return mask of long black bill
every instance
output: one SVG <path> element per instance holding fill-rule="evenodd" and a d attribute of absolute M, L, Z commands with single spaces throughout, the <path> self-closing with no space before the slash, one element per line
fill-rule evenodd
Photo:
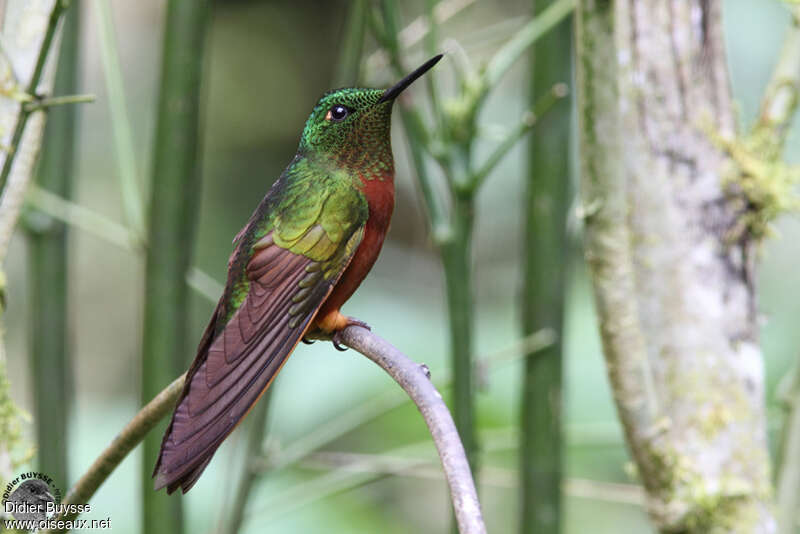
<path fill-rule="evenodd" d="M 393 100 L 404 90 L 416 80 L 433 67 L 444 55 L 439 54 L 430 59 L 411 73 L 409 74 L 393 86 L 385 91 L 378 102 L 381 103 L 388 101 Z"/>

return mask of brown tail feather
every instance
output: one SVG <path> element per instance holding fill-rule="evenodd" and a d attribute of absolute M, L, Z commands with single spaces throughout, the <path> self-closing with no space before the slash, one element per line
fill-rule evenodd
<path fill-rule="evenodd" d="M 224 320 L 226 300 L 231 284 L 238 284 L 238 277 L 229 273 L 229 285 L 214 314 L 200 344 L 197 356 L 188 373 L 184 389 L 164 437 L 154 472 L 156 490 L 166 487 L 169 494 L 181 486 L 184 493 L 193 486 L 222 442 L 242 420 L 270 385 L 296 346 L 351 259 L 363 235 L 363 227 L 354 232 L 340 248 L 336 276 L 328 277 L 319 275 L 322 265 L 304 256 L 279 247 L 263 238 L 264 245 L 250 258 L 245 272 L 250 282 L 247 296 L 220 332 L 219 322 Z"/>
<path fill-rule="evenodd" d="M 312 259 L 297 255 L 273 245 L 257 252 L 249 262 L 258 269 L 248 269 L 248 275 L 252 275 L 249 291 L 244 301 L 220 332 L 217 323 L 224 314 L 223 297 L 207 329 L 195 360 L 188 374 L 185 387 L 164 437 L 154 472 L 156 490 L 166 487 L 169 494 L 180 486 L 185 493 L 197 480 L 222 442 L 246 415 L 266 390 L 302 337 L 306 328 L 329 293 L 336 280 L 319 278 L 319 283 L 309 291 L 298 284 L 314 270 Z"/>

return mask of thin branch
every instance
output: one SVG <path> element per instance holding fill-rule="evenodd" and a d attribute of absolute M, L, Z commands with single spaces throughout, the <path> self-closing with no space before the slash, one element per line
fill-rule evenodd
<path fill-rule="evenodd" d="M 124 226 L 96 212 L 42 188 L 36 185 L 32 185 L 27 192 L 26 203 L 49 216 L 102 239 L 125 250 L 132 251 L 137 250 L 138 243 L 134 240 L 129 230 Z"/>
<path fill-rule="evenodd" d="M 761 103 L 759 118 L 753 129 L 753 134 L 764 133 L 760 137 L 764 144 L 763 149 L 768 149 L 775 157 L 779 157 L 785 141 L 800 98 L 800 7 L 793 7 L 792 12 L 792 24 L 785 37 L 782 49 L 776 66 Z"/>
<path fill-rule="evenodd" d="M 86 472 L 67 493 L 62 502 L 63 505 L 75 505 L 87 503 L 102 484 L 125 458 L 144 438 L 146 434 L 171 412 L 183 388 L 185 378 L 185 374 L 177 378 L 142 408 L 92 464 Z M 64 519 L 70 520 L 76 518 L 78 513 L 67 515 Z"/>
<path fill-rule="evenodd" d="M 352 326 L 341 331 L 341 337 L 344 344 L 362 353 L 382 368 L 401 386 L 417 405 L 430 431 L 440 456 L 449 487 L 459 529 L 462 534 L 485 533 L 486 530 L 481 513 L 480 505 L 465 451 L 451 415 L 441 396 L 422 367 L 411 360 L 390 344 L 364 328 Z"/>
<path fill-rule="evenodd" d="M 426 14 L 415 19 L 396 34 L 401 47 L 404 49 L 408 49 L 423 40 L 430 30 L 430 17 Z M 477 0 L 446 0 L 438 3 L 433 11 L 433 17 L 435 22 L 440 25 L 473 4 Z M 378 70 L 387 64 L 390 60 L 385 50 L 378 50 L 370 55 L 367 59 L 367 63 L 369 70 L 374 71 Z"/>
<path fill-rule="evenodd" d="M 140 252 L 142 242 L 136 240 L 130 231 L 124 226 L 90 209 L 63 198 L 35 185 L 29 188 L 26 199 L 28 204 L 54 218 L 97 237 L 130 252 Z M 187 284 L 199 294 L 212 303 L 216 303 L 224 288 L 222 284 L 204 271 L 195 266 L 189 269 L 186 276 Z"/>
<path fill-rule="evenodd" d="M 319 469 L 334 469 L 355 474 L 371 473 L 376 476 L 371 480 L 357 479 L 357 486 L 384 476 L 406 476 L 434 480 L 442 480 L 442 474 L 429 459 L 411 458 L 396 454 L 371 454 L 340 452 L 326 452 L 313 455 L 302 466 Z M 642 487 L 638 485 L 578 478 L 564 479 L 563 490 L 568 496 L 603 502 L 632 505 L 642 507 L 646 504 L 645 495 Z M 507 489 L 518 489 L 516 472 L 510 469 L 490 466 L 485 466 L 482 478 L 484 484 Z M 354 488 L 338 485 L 338 492 Z"/>
<path fill-rule="evenodd" d="M 486 532 L 477 495 L 461 441 L 447 407 L 424 369 L 381 338 L 362 327 L 351 326 L 341 332 L 342 342 L 372 360 L 388 373 L 406 392 L 416 404 L 427 424 L 439 453 L 449 487 L 461 534 L 481 534 Z M 158 422 L 171 411 L 183 387 L 186 375 L 182 375 L 161 392 L 136 415 L 66 495 L 63 504 L 85 504 L 118 465 Z M 74 520 L 75 515 L 65 517 Z"/>
<path fill-rule="evenodd" d="M 46 61 L 61 17 L 65 9 L 69 7 L 69 1 L 56 0 L 50 15 L 47 27 L 32 75 L 26 90 L 27 95 L 34 95 L 42 78 Z M 9 146 L 9 150 L 0 172 L 0 191 L 4 188 L 11 171 L 16 151 L 20 144 L 26 125 L 31 113 L 22 104 Z"/>
<path fill-rule="evenodd" d="M 532 109 L 523 114 L 522 120 L 511 130 L 490 155 L 481 167 L 475 172 L 466 186 L 470 191 L 481 187 L 486 178 L 521 138 L 525 136 L 538 123 L 540 118 L 556 104 L 561 99 L 567 96 L 568 87 L 563 83 L 558 83 L 553 86 L 551 90 L 537 101 Z"/>
<path fill-rule="evenodd" d="M 277 497 L 269 499 L 266 503 L 260 503 L 256 511 L 259 524 L 266 524 L 320 500 L 350 491 L 397 473 L 393 473 L 362 470 L 350 470 L 342 468 L 332 470 L 304 482 L 293 485 L 286 491 L 280 493 Z M 248 513 L 248 518 L 253 514 Z"/>
<path fill-rule="evenodd" d="M 261 472 L 278 470 L 296 464 L 326 445 L 397 408 L 411 400 L 399 390 L 392 389 L 366 400 L 334 417 L 324 424 L 319 426 L 312 432 L 292 442 L 286 446 L 273 457 L 268 457 L 259 465 L 254 465 L 254 469 Z M 486 356 L 476 359 L 476 375 L 483 376 L 507 363 L 521 359 L 527 354 L 537 353 L 553 345 L 556 339 L 551 329 L 542 329 Z M 452 376 L 448 369 L 433 372 L 435 388 L 442 390 L 452 386 Z"/>
<path fill-rule="evenodd" d="M 67 95 L 52 97 L 47 97 L 25 102 L 23 105 L 23 109 L 28 113 L 35 111 L 63 105 L 83 103 L 93 103 L 96 97 L 92 94 L 77 94 L 73 95 Z"/>
<path fill-rule="evenodd" d="M 100 38 L 100 49 L 108 96 L 108 102 L 113 130 L 113 137 L 116 150 L 122 194 L 122 201 L 126 219 L 136 241 L 145 241 L 144 204 L 137 180 L 138 175 L 131 123 L 127 108 L 124 85 L 111 10 L 111 3 L 104 0 L 95 0 L 94 5 L 97 16 L 98 31 Z"/>
<path fill-rule="evenodd" d="M 491 88 L 496 86 L 500 79 L 519 57 L 535 42 L 563 20 L 575 9 L 576 0 L 558 0 L 545 9 L 521 29 L 493 56 L 487 66 L 483 76 L 484 82 L 482 87 L 484 95 Z"/>
<path fill-rule="evenodd" d="M 426 441 L 402 446 L 380 454 L 372 454 L 341 452 L 322 452 L 311 455 L 302 462 L 301 467 L 328 471 L 305 482 L 291 487 L 260 503 L 258 507 L 248 513 L 248 517 L 257 517 L 260 522 L 270 522 L 318 501 L 353 490 L 389 477 L 399 476 L 433 480 L 443 480 L 444 476 L 437 464 L 428 455 L 430 444 Z M 562 489 L 568 496 L 617 504 L 624 504 L 645 507 L 644 489 L 638 485 L 577 478 L 564 479 Z M 515 490 L 519 487 L 517 475 L 513 470 L 492 466 L 485 466 L 482 471 L 482 485 Z M 516 443 L 516 436 L 506 435 L 503 449 L 493 447 L 490 439 L 482 453 L 513 448 Z"/>

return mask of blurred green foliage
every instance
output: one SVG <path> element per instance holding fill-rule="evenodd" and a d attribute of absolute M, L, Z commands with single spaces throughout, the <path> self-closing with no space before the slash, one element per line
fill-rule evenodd
<path fill-rule="evenodd" d="M 294 153 L 303 123 L 317 96 L 331 88 L 346 9 L 344 2 L 215 2 L 204 91 L 203 187 L 194 264 L 222 281 L 231 240 Z M 136 410 L 142 276 L 142 260 L 88 234 L 70 232 L 70 315 L 77 384 L 69 472 L 81 473 Z M 322 469 L 322 458 L 311 458 L 300 467 L 268 473 L 257 483 L 246 514 L 245 532 L 443 532 L 450 522 L 446 488 L 435 469 L 416 469 L 413 476 L 381 476 Z M 344 312 L 361 318 L 406 353 L 430 366 L 434 377 L 446 368 L 447 333 L 441 273 L 425 225 L 402 136 L 395 132 L 398 198 L 393 226 L 380 260 Z M 628 460 L 606 380 L 589 286 L 583 266 L 577 261 L 569 277 L 565 337 L 566 475 L 571 478 L 630 483 Z M 475 231 L 476 353 L 487 354 L 513 344 L 518 337 L 524 166 L 523 147 L 517 147 L 488 181 L 478 200 Z M 269 429 L 269 450 L 281 451 L 322 424 L 394 387 L 390 380 L 360 356 L 320 343 L 298 349 L 276 383 Z M 522 366 L 519 360 L 484 375 L 477 399 L 478 430 L 484 443 L 482 498 L 490 532 L 512 532 L 519 499 L 515 488 L 517 403 Z M 800 257 L 800 221 L 787 217 L 777 223 L 779 234 L 764 245 L 759 282 L 772 428 L 778 428 L 781 414 L 772 396 L 776 384 L 800 353 L 800 285 L 792 283 Z M 115 220 L 123 220 L 96 29 L 96 15 L 85 2 L 86 16 L 80 91 L 97 93 L 97 103 L 79 108 L 80 145 L 75 200 Z M 742 124 L 751 124 L 789 18 L 779 1 L 725 0 L 724 11 L 731 76 Z M 163 2 L 113 2 L 137 157 L 142 162 L 151 162 Z M 327 445 L 326 451 L 410 455 L 435 464 L 435 453 L 421 418 L 413 407 L 405 405 Z M 530 3 L 522 0 L 479 0 L 441 28 L 441 40 L 456 39 L 475 63 L 489 57 L 499 44 L 526 21 Z M 214 531 L 237 480 L 244 432 L 227 441 L 198 485 L 185 497 L 187 526 L 194 532 Z M 592 499 L 568 493 L 563 507 L 566 533 L 651 533 L 642 506 L 608 500 L 611 493 L 600 487 Z M 24 240 L 17 238 L 8 260 L 7 333 L 13 396 L 29 409 L 27 366 Z M 139 462 L 155 460 L 134 455 L 127 459 L 93 499 L 90 519 L 110 516 L 116 533 L 138 532 Z M 526 62 L 520 62 L 490 97 L 480 122 L 506 127 L 516 122 L 527 104 Z M 191 345 L 198 340 L 213 306 L 202 297 L 192 294 Z M 487 127 L 477 145 L 476 158 L 483 159 L 496 141 L 497 131 Z M 403 26 L 424 11 L 422 1 L 402 2 Z M 791 162 L 800 161 L 800 131 L 794 128 L 786 153 Z M 388 84 L 393 77 L 387 69 L 365 73 L 370 84 Z M 571 219 L 569 247 L 580 247 L 577 221 Z M 410 65 L 423 57 L 421 44 L 408 51 Z"/>

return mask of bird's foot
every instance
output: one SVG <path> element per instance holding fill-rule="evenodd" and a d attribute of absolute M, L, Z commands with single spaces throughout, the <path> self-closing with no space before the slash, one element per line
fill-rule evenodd
<path fill-rule="evenodd" d="M 340 351 L 346 351 L 348 347 L 343 347 L 342 344 L 341 332 L 345 329 L 343 328 L 335 332 L 332 337 L 332 342 L 335 348 Z M 357 319 L 351 317 L 347 317 L 347 322 L 345 328 L 351 326 L 359 326 L 371 331 L 371 327 L 366 323 Z"/>
<path fill-rule="evenodd" d="M 315 326 L 310 328 L 300 340 L 305 344 L 310 345 L 314 344 L 317 340 L 327 340 L 331 339 L 331 334 L 326 332 Z"/>

